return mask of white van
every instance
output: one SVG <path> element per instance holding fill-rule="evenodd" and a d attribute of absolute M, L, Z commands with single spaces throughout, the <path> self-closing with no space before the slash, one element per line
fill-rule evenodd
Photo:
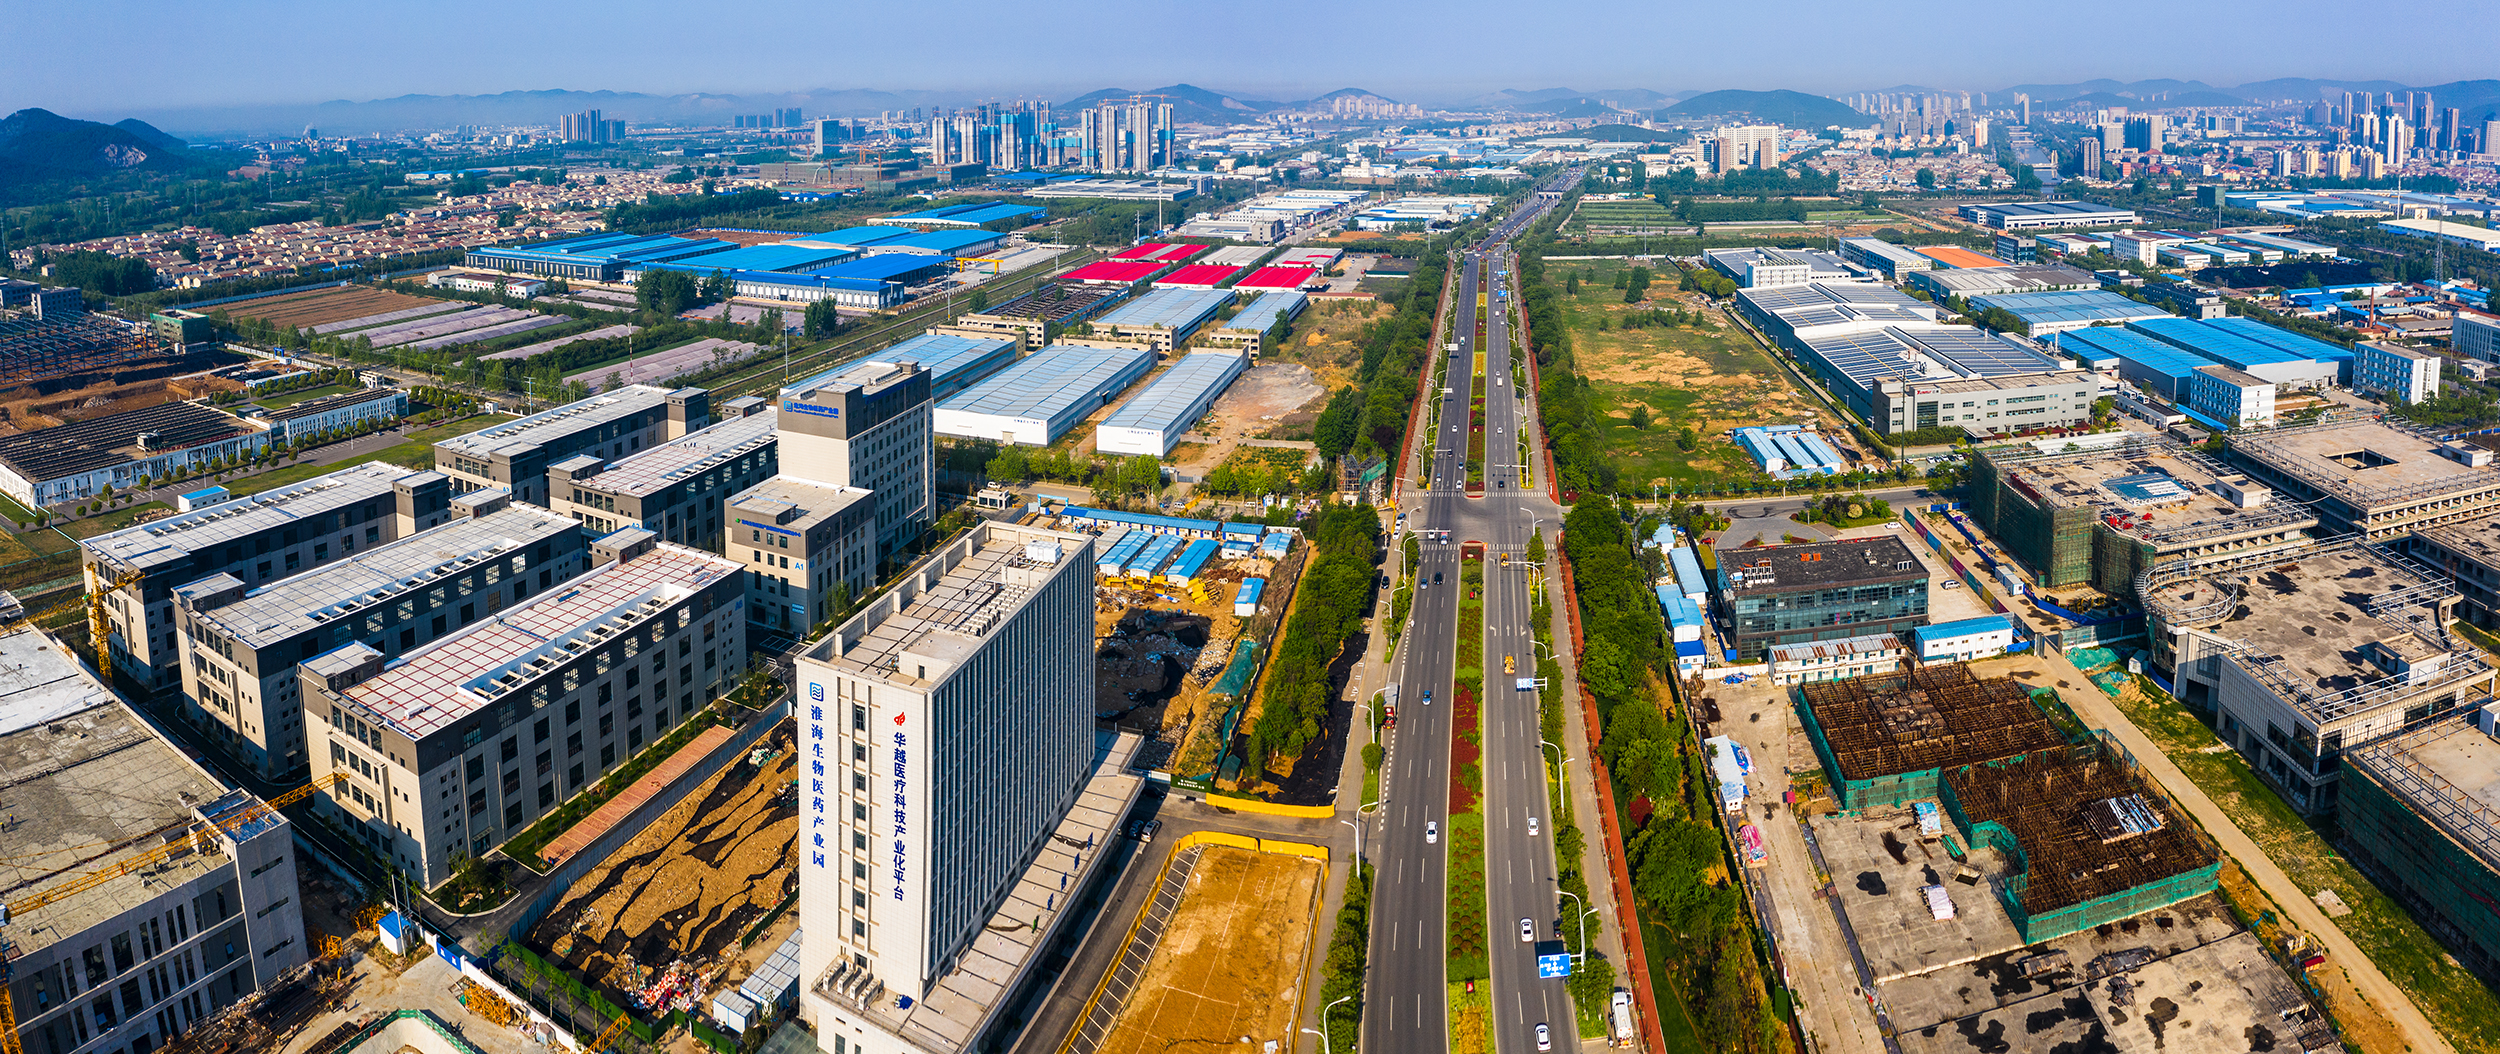
<path fill-rule="evenodd" d="M 1619 1041 L 1631 1041 L 1634 1037 L 1634 1026 L 1631 997 L 1628 991 L 1618 988 L 1612 995 L 1610 1011 L 1611 1024 L 1615 1038 Z"/>

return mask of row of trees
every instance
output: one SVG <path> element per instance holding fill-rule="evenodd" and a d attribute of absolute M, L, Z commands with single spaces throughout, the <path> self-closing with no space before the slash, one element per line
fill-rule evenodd
<path fill-rule="evenodd" d="M 1658 608 L 1642 586 L 1661 572 L 1655 551 L 1636 552 L 1634 542 L 1650 532 L 1635 509 L 1598 496 L 1577 502 L 1565 519 L 1565 541 L 1585 639 L 1580 674 L 1598 709 L 1602 731 L 1599 748 L 1618 801 L 1648 800 L 1653 809 L 1647 822 L 1626 837 L 1637 910 L 1661 938 L 1647 949 L 1655 968 L 1677 975 L 1697 1029 L 1720 1040 L 1723 1049 L 1747 1054 L 1778 1049 L 1767 1032 L 1768 1010 L 1745 925 L 1742 895 L 1723 879 L 1713 879 L 1726 862 L 1723 837 L 1710 823 L 1713 810 L 1688 721 L 1662 695 L 1664 631 Z M 1693 508 L 1687 517 L 1708 515 Z"/>
<path fill-rule="evenodd" d="M 986 479 L 1011 484 L 1035 479 L 1088 486 L 1105 504 L 1157 494 L 1164 484 L 1160 460 L 1151 456 L 1094 458 L 1054 449 L 1035 449 L 1013 444 L 976 443 L 959 445 L 956 449 L 975 456 L 984 449 L 993 451 L 982 468 Z"/>
<path fill-rule="evenodd" d="M 1228 496 L 1309 493 L 1320 493 L 1328 490 L 1329 478 L 1325 463 L 1301 470 L 1292 466 L 1246 457 L 1238 454 L 1209 471 L 1195 488 L 1201 492 Z"/>
<path fill-rule="evenodd" d="M 1564 323 L 1556 289 L 1547 279 L 1543 253 L 1550 247 L 1560 218 L 1569 214 L 1575 198 L 1561 203 L 1517 243 L 1522 312 L 1527 326 L 1528 348 L 1540 369 L 1538 405 L 1558 487 L 1567 494 L 1604 492 L 1613 488 L 1614 472 L 1603 455 L 1604 419 L 1594 404 L 1591 386 L 1575 372 L 1571 335 Z"/>
<path fill-rule="evenodd" d="M 1368 504 L 1355 506 L 1326 506 L 1310 527 L 1314 555 L 1299 581 L 1293 614 L 1285 626 L 1269 664 L 1261 711 L 1253 724 L 1244 770 L 1264 773 L 1269 756 L 1299 757 L 1321 735 L 1334 693 L 1329 682 L 1330 670 L 1349 638 L 1360 630 L 1375 594 L 1374 575 L 1380 557 L 1378 513 Z"/>

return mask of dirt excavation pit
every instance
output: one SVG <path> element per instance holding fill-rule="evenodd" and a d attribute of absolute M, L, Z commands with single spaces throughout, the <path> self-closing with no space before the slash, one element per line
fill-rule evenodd
<path fill-rule="evenodd" d="M 1239 1037 L 1289 1038 L 1301 1001 L 1302 969 L 1308 957 L 1323 870 L 1318 860 L 1228 846 L 1208 846 L 1192 871 L 1181 901 L 1162 934 L 1138 986 L 1099 1049 L 1102 1054 L 1153 1054 L 1197 1048 L 1242 1049 Z"/>
<path fill-rule="evenodd" d="M 1132 609 L 1119 619 L 1097 650 L 1097 718 L 1110 721 L 1135 716 L 1139 727 L 1161 727 L 1161 706 L 1180 692 L 1208 644 L 1211 618 L 1180 610 Z"/>
<path fill-rule="evenodd" d="M 574 885 L 528 935 L 530 946 L 615 999 L 652 985 L 680 961 L 678 989 L 689 987 L 685 979 L 711 975 L 745 932 L 796 891 L 793 847 L 798 825 L 792 726 L 785 723 L 743 757 L 735 760 Z M 759 766 L 750 762 L 769 750 Z"/>

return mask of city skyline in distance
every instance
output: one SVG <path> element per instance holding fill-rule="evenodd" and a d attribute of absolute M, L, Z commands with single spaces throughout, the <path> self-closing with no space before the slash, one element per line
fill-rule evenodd
<path fill-rule="evenodd" d="M 1247 100 L 1288 103 L 1351 87 L 1431 108 L 1456 108 L 1510 93 L 1564 87 L 1580 93 L 1786 88 L 1835 96 L 1904 86 L 1953 91 L 2170 79 L 2221 89 L 2294 77 L 2432 87 L 2487 73 L 2475 33 L 2422 33 L 2402 50 L 2345 48 L 2300 13 L 2339 17 L 2325 3 L 2168 5 L 2126 0 L 2077 14 L 1951 1 L 1916 21 L 1876 18 L 1862 5 L 1800 0 L 1769 21 L 1759 9 L 1696 4 L 1579 6 L 1562 20 L 1520 6 L 1471 0 L 1425 7 L 1289 3 L 1248 24 L 1212 14 L 1138 19 L 1135 7 L 1084 0 L 1043 11 L 976 0 L 951 7 L 950 34 L 919 7 L 761 3 L 730 17 L 689 18 L 683 9 L 648 3 L 544 5 L 522 22 L 426 21 L 285 0 L 249 0 L 209 11 L 109 0 L 24 27 L 0 80 L 1 111 L 31 106 L 107 122 L 134 115 L 181 133 L 275 127 L 320 104 L 543 91 L 659 96 L 891 95 L 901 108 L 1023 98 L 1063 101 L 1097 90 L 1188 83 Z M 2062 51 L 1990 46 L 2056 33 L 2080 16 L 2121 31 L 2133 21 L 2161 30 L 2110 48 Z M 2413 26 L 2481 21 L 2489 12 L 2468 3 L 2413 4 Z M 191 61 L 130 62 L 141 54 L 192 56 Z"/>

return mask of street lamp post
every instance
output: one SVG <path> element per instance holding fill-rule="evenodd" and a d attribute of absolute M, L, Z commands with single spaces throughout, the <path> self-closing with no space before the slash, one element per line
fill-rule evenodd
<path fill-rule="evenodd" d="M 1359 862 L 1362 858 L 1362 840 L 1363 834 L 1361 825 L 1353 821 L 1340 819 L 1338 822 L 1349 827 L 1354 831 L 1355 845 L 1355 856 Z"/>
<path fill-rule="evenodd" d="M 1335 1007 L 1353 998 L 1351 993 L 1330 1003 L 1323 1009 L 1320 1021 L 1323 1030 L 1327 1027 L 1330 1014 Z M 1331 1038 L 1326 1031 L 1316 1030 L 1305 1027 L 1301 1031 L 1318 1035 L 1322 1038 L 1324 1054 L 1333 1054 L 1333 1044 Z"/>
<path fill-rule="evenodd" d="M 1586 942 L 1585 921 L 1587 914 L 1594 914 L 1593 910 L 1585 909 L 1585 903 L 1576 895 L 1564 890 L 1556 890 L 1560 895 L 1571 898 L 1578 907 L 1578 913 L 1576 917 L 1580 939 L 1580 949 L 1574 961 L 1585 961 L 1586 953 Z"/>

